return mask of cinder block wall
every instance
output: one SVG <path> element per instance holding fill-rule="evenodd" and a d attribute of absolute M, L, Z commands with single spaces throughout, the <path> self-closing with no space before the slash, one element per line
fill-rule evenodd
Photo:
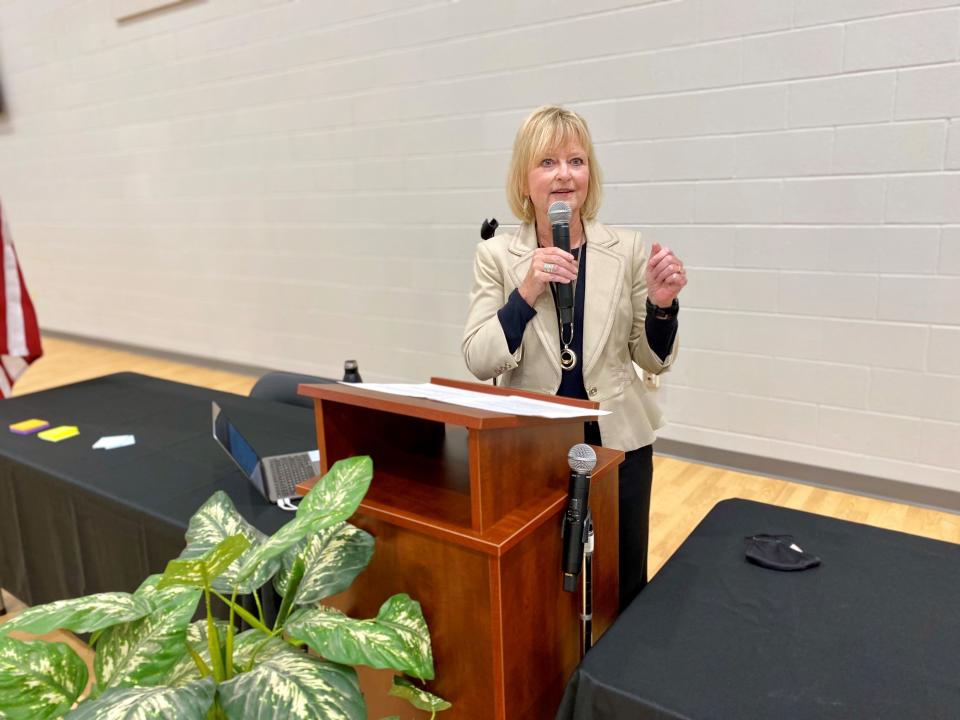
<path fill-rule="evenodd" d="M 683 295 L 681 361 L 659 392 L 671 422 L 663 437 L 960 491 L 960 8 L 955 0 L 915 0 L 407 1 L 201 0 L 120 24 L 104 0 L 0 0 L 0 69 L 8 110 L 0 125 L 0 192 L 44 328 L 238 362 L 335 375 L 345 357 L 356 357 L 368 380 L 422 380 L 431 374 L 465 377 L 459 345 L 479 224 L 486 215 L 509 219 L 502 188 L 513 132 L 531 107 L 547 102 L 568 103 L 590 120 L 607 180 L 603 220 L 634 227 L 680 251 L 690 269 L 691 285 Z"/>

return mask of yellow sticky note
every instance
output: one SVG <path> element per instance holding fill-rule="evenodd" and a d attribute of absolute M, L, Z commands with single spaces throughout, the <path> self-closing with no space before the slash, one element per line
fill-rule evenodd
<path fill-rule="evenodd" d="M 34 418 L 14 423 L 9 425 L 9 430 L 15 433 L 24 435 L 33 433 L 49 427 L 49 422 L 41 419 Z"/>
<path fill-rule="evenodd" d="M 52 442 L 57 442 L 79 435 L 79 429 L 75 426 L 58 426 L 41 432 L 37 435 L 44 440 Z"/>

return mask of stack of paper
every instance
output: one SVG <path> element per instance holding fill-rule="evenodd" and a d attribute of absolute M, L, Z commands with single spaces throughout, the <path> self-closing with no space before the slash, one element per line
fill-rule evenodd
<path fill-rule="evenodd" d="M 610 414 L 608 411 L 589 409 L 513 395 L 498 395 L 461 389 L 429 383 L 406 384 L 346 383 L 351 387 L 410 397 L 424 398 L 472 408 L 517 415 L 562 418 L 591 417 Z"/>

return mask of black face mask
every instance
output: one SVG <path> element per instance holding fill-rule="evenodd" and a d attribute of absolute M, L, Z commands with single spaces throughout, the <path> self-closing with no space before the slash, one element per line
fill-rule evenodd
<path fill-rule="evenodd" d="M 776 535 L 760 534 L 751 536 L 745 537 L 745 556 L 748 561 L 765 568 L 782 571 L 796 571 L 810 569 L 821 564 L 820 558 L 804 551 L 795 543 L 793 536 L 789 535 Z"/>

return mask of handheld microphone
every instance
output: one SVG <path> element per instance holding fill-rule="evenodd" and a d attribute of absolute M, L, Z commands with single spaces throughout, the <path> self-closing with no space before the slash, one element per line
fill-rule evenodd
<path fill-rule="evenodd" d="M 483 240 L 489 239 L 493 237 L 499 225 L 498 221 L 494 217 L 489 220 L 484 220 L 481 227 L 480 234 Z"/>
<path fill-rule="evenodd" d="M 568 452 L 568 460 L 571 470 L 569 485 L 567 509 L 564 516 L 562 532 L 563 544 L 563 556 L 562 563 L 564 591 L 574 592 L 583 561 L 584 545 L 588 523 L 588 507 L 591 473 L 597 462 L 596 454 L 593 448 L 585 444 L 576 444 Z"/>
<path fill-rule="evenodd" d="M 552 237 L 554 246 L 569 253 L 570 249 L 570 233 L 569 224 L 572 213 L 571 209 L 567 203 L 558 200 L 549 206 L 548 213 L 552 228 Z M 557 296 L 557 304 L 560 316 L 560 325 L 573 323 L 573 309 L 574 305 L 573 288 L 572 283 L 555 283 Z"/>

